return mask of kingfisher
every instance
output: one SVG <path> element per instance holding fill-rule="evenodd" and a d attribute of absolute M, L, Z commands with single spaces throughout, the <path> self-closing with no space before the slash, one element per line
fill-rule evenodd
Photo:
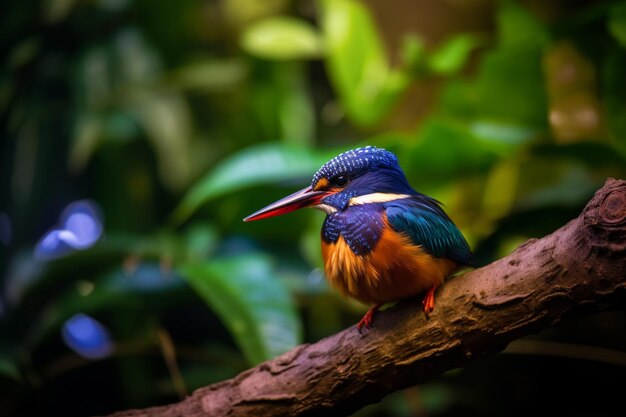
<path fill-rule="evenodd" d="M 384 304 L 408 298 L 423 296 L 422 306 L 426 316 L 433 311 L 435 303 L 435 291 L 451 274 L 473 263 L 472 253 L 464 237 L 437 200 L 415 190 L 408 182 L 395 154 L 382 148 L 367 146 L 344 152 L 324 164 L 313 176 L 311 185 L 271 204 L 246 217 L 243 221 L 252 221 L 284 214 L 305 207 L 317 208 L 327 213 L 320 233 L 325 275 L 330 284 L 344 294 L 372 306 L 357 325 L 358 330 L 371 327 L 376 313 Z"/>

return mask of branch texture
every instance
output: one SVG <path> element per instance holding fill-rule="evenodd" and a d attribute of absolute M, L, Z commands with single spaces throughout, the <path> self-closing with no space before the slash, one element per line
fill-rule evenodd
<path fill-rule="evenodd" d="M 529 240 L 508 256 L 484 267 L 451 279 L 436 293 L 436 310 L 427 318 L 423 315 L 418 301 L 404 302 L 393 308 L 378 314 L 373 328 L 360 335 L 355 326 L 313 344 L 300 346 L 276 358 L 244 372 L 234 378 L 199 389 L 183 401 L 172 405 L 115 413 L 115 417 L 138 416 L 312 416 L 347 415 L 368 404 L 376 402 L 393 391 L 424 382 L 444 371 L 463 366 L 476 358 L 501 351 L 513 340 L 551 326 L 572 315 L 594 311 L 623 309 L 626 303 L 626 181 L 609 179 L 586 206 L 580 216 L 545 238 Z"/>

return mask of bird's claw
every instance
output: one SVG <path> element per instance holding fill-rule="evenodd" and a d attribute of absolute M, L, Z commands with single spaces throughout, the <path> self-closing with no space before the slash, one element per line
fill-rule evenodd
<path fill-rule="evenodd" d="M 361 332 L 361 329 L 364 327 L 368 329 L 372 326 L 373 323 L 374 313 L 372 310 L 368 310 L 368 311 L 364 316 L 359 322 L 357 325 L 358 331 Z"/>
<path fill-rule="evenodd" d="M 427 317 L 428 317 L 430 313 L 434 310 L 435 303 L 434 302 L 434 294 L 436 287 L 431 287 L 433 288 L 429 289 L 424 298 L 422 302 L 423 310 Z"/>
<path fill-rule="evenodd" d="M 368 329 L 372 326 L 374 319 L 375 314 L 378 310 L 382 304 L 376 304 L 376 305 L 369 309 L 367 312 L 359 322 L 357 325 L 357 330 L 358 328 L 359 333 L 361 333 L 361 329 L 364 327 Z"/>

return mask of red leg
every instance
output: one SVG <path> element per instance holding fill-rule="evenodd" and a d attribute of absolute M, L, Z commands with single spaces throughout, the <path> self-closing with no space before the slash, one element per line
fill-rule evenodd
<path fill-rule="evenodd" d="M 434 294 L 437 287 L 435 286 L 434 286 L 428 290 L 422 302 L 423 308 L 424 313 L 427 315 L 433 311 L 435 306 L 434 299 Z"/>
<path fill-rule="evenodd" d="M 382 303 L 378 303 L 369 309 L 367 312 L 359 322 L 357 325 L 359 332 L 361 331 L 362 327 L 368 328 L 368 329 L 372 326 L 375 314 L 383 304 Z"/>

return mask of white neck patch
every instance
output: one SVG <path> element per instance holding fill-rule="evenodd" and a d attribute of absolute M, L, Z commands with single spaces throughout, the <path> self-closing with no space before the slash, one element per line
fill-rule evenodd
<path fill-rule="evenodd" d="M 349 205 L 359 205 L 373 203 L 381 203 L 393 201 L 411 197 L 407 194 L 383 193 L 372 193 L 355 197 L 354 197 L 349 200 Z"/>
<path fill-rule="evenodd" d="M 356 197 L 350 198 L 348 206 L 359 205 L 374 203 L 381 203 L 388 202 L 411 197 L 411 195 L 406 194 L 384 193 L 373 193 L 369 194 L 363 195 Z M 313 206 L 313 207 L 326 213 L 327 214 L 332 214 L 339 211 L 334 207 L 324 203 Z"/>
<path fill-rule="evenodd" d="M 336 208 L 326 204 L 317 204 L 319 205 L 315 205 L 314 208 L 318 209 L 326 213 L 326 214 L 330 214 L 334 213 L 338 211 Z"/>

